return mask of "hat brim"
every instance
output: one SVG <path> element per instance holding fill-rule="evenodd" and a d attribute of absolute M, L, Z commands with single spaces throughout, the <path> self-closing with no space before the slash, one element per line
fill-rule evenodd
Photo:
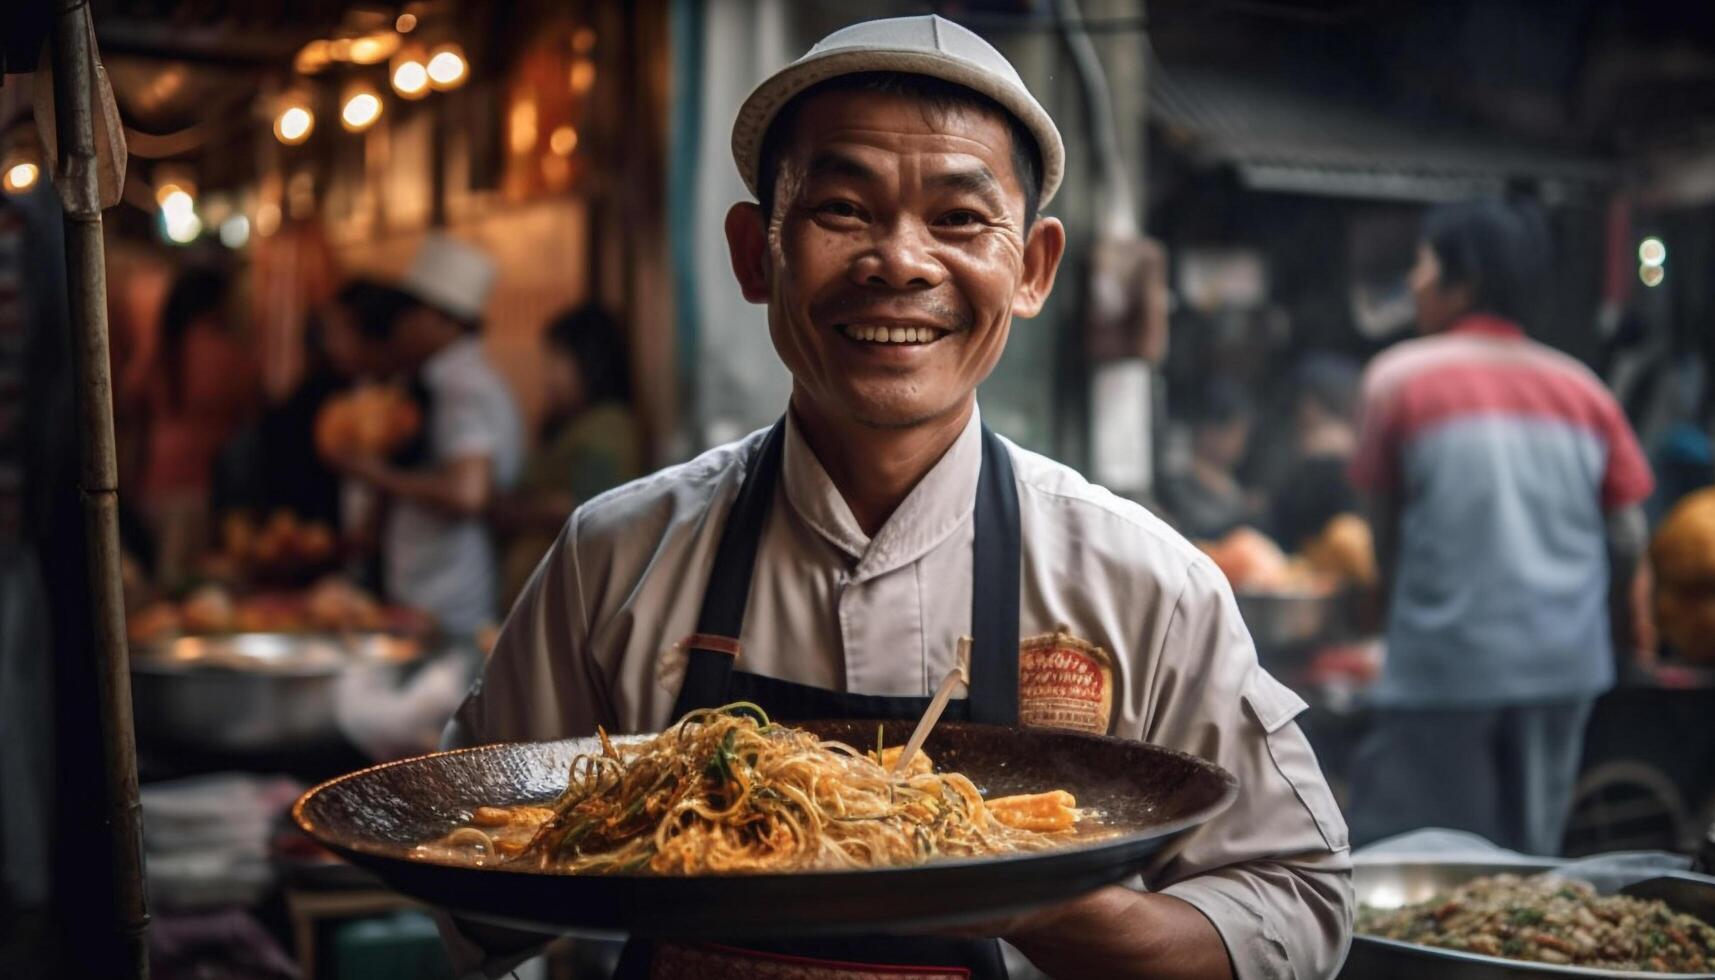
<path fill-rule="evenodd" d="M 761 146 L 768 129 L 785 104 L 809 87 L 835 77 L 868 72 L 893 72 L 929 76 L 967 88 L 993 99 L 1017 118 L 1034 138 L 1044 165 L 1039 206 L 1046 206 L 1057 192 L 1063 176 L 1065 153 L 1059 132 L 1045 110 L 1020 86 L 1009 85 L 995 74 L 961 58 L 940 52 L 844 47 L 800 60 L 775 74 L 758 86 L 742 104 L 732 130 L 732 151 L 742 179 L 753 196 L 758 193 Z"/>

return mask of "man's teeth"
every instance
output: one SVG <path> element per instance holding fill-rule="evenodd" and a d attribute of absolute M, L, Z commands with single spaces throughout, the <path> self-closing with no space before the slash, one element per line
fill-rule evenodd
<path fill-rule="evenodd" d="M 923 327 L 895 327 L 859 325 L 844 325 L 841 329 L 846 336 L 856 340 L 879 343 L 925 343 L 935 340 L 939 334 L 931 328 Z"/>

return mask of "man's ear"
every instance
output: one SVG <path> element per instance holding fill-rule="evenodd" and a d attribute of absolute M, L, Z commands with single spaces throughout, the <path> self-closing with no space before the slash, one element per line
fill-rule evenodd
<path fill-rule="evenodd" d="M 745 299 L 754 304 L 766 304 L 770 295 L 768 282 L 769 258 L 766 221 L 759 204 L 748 202 L 741 202 L 732 206 L 726 217 L 725 229 L 733 271 Z"/>
<path fill-rule="evenodd" d="M 1022 276 L 1013 301 L 1012 315 L 1021 318 L 1031 318 L 1039 313 L 1051 292 L 1065 248 L 1066 241 L 1064 227 L 1056 218 L 1040 216 L 1028 234 L 1024 249 Z"/>
<path fill-rule="evenodd" d="M 1475 308 L 1477 295 L 1475 286 L 1469 282 L 1462 282 L 1449 288 L 1444 287 L 1444 294 L 1452 311 L 1448 324 L 1472 312 Z"/>

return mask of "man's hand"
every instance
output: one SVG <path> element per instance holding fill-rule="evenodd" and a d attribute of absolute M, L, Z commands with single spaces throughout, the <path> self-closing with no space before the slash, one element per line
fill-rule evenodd
<path fill-rule="evenodd" d="M 1162 980 L 1232 980 L 1232 967 L 1223 940 L 1208 919 L 1192 905 L 1169 895 L 1139 892 L 1120 886 L 1109 886 L 1067 902 L 946 930 L 948 934 L 966 938 L 1002 937 L 1020 949 L 1037 967 L 1055 977 L 1147 977 Z"/>
<path fill-rule="evenodd" d="M 429 507 L 458 518 L 482 517 L 492 499 L 493 487 L 488 456 L 475 455 L 458 458 L 436 467 L 423 470 L 400 470 L 375 457 L 349 456 L 330 461 L 331 467 L 344 475 L 372 486 L 383 494 Z"/>
<path fill-rule="evenodd" d="M 340 475 L 373 486 L 379 486 L 385 483 L 390 472 L 390 468 L 384 459 L 375 456 L 356 454 L 351 454 L 332 458 L 328 460 L 330 468 Z"/>

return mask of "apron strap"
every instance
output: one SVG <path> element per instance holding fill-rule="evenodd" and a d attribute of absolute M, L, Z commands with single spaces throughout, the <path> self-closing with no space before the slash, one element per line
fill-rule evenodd
<path fill-rule="evenodd" d="M 783 418 L 770 429 L 743 480 L 724 526 L 699 614 L 696 634 L 687 642 L 685 675 L 672 713 L 675 721 L 693 710 L 724 705 L 728 681 L 740 648 L 742 624 L 749 596 L 756 555 L 782 464 L 785 423 Z"/>
<path fill-rule="evenodd" d="M 969 693 L 971 721 L 1016 727 L 1019 715 L 1018 695 L 1020 626 L 1020 522 L 1017 492 L 1008 450 L 997 436 L 985 425 L 982 430 L 983 450 L 974 513 L 972 612 L 973 648 Z"/>
<path fill-rule="evenodd" d="M 1018 724 L 1018 678 L 1020 547 L 1019 506 L 1010 457 L 1001 440 L 984 425 L 981 463 L 974 512 L 972 615 L 973 643 L 969 716 L 975 721 L 1008 726 Z M 729 679 L 734 668 L 760 540 L 782 466 L 785 419 L 771 427 L 744 479 L 722 531 L 694 635 L 687 640 L 685 676 L 672 713 L 676 719 L 691 711 L 725 704 Z"/>

